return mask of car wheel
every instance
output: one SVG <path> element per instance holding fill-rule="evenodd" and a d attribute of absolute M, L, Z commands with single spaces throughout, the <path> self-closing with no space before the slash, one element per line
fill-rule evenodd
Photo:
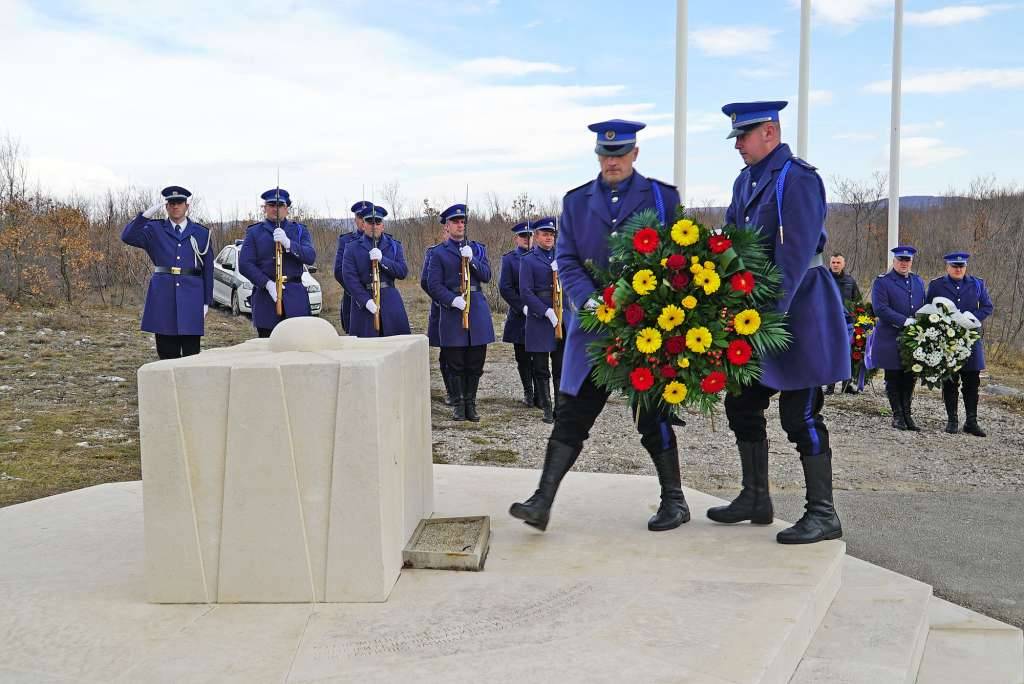
<path fill-rule="evenodd" d="M 231 305 L 231 311 L 233 316 L 240 316 L 241 312 L 239 302 L 238 294 L 237 290 L 232 290 Z"/>

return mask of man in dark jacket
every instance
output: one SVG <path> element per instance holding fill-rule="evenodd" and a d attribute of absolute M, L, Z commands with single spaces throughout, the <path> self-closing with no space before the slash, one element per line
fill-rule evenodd
<path fill-rule="evenodd" d="M 838 287 L 845 306 L 849 302 L 857 303 L 863 298 L 855 279 L 845 271 L 845 256 L 837 251 L 830 256 L 830 271 Z M 843 382 L 842 389 L 844 393 L 857 394 L 857 390 L 849 379 Z M 848 325 L 853 325 L 853 318 L 848 306 L 846 316 Z M 825 394 L 834 394 L 835 384 L 825 387 Z"/>

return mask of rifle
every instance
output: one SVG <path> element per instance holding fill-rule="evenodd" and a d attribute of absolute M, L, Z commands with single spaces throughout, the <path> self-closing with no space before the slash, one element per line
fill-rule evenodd
<path fill-rule="evenodd" d="M 374 316 L 374 329 L 379 334 L 381 330 L 381 285 L 379 269 L 379 262 L 375 260 L 370 260 L 372 280 L 371 292 L 376 309 Z M 370 216 L 371 220 L 376 220 L 376 208 L 373 202 L 373 189 L 371 185 Z M 372 241 L 374 248 L 378 248 L 379 240 L 375 234 Z M 371 223 L 371 230 L 375 230 L 375 224 Z"/>
<path fill-rule="evenodd" d="M 468 330 L 470 326 L 471 285 L 470 258 L 464 256 L 461 258 L 460 275 L 462 286 L 462 295 L 466 303 L 462 316 L 462 328 Z M 466 211 L 463 247 L 469 244 L 468 232 L 469 222 L 469 215 L 468 200 L 469 192 L 467 183 L 466 194 Z"/>
<path fill-rule="evenodd" d="M 284 314 L 283 307 L 283 294 L 284 286 L 283 263 L 283 255 L 282 246 L 280 242 L 275 241 L 275 279 L 277 299 L 275 305 L 276 315 L 281 318 Z M 275 228 L 281 229 L 280 212 L 280 207 L 279 168 L 277 174 L 277 184 L 275 189 L 276 215 Z"/>
<path fill-rule="evenodd" d="M 558 274 L 558 271 L 552 270 L 552 307 L 554 310 L 557 318 L 557 322 L 554 333 L 556 341 L 563 339 L 563 295 L 562 288 Z"/>

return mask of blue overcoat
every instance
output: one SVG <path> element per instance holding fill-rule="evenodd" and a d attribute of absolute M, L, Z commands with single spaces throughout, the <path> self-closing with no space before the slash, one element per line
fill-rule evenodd
<path fill-rule="evenodd" d="M 911 272 L 906 277 L 899 275 L 894 269 L 876 277 L 872 288 L 871 297 L 872 305 L 875 315 L 879 319 L 868 343 L 870 360 L 869 367 L 890 370 L 901 370 L 903 366 L 899 352 L 898 336 L 907 318 L 913 318 L 917 310 L 925 304 L 926 294 L 923 278 Z"/>
<path fill-rule="evenodd" d="M 239 272 L 252 282 L 254 287 L 251 301 L 253 325 L 258 328 L 274 328 L 279 321 L 288 318 L 311 315 L 308 294 L 300 280 L 303 272 L 303 265 L 314 265 L 316 255 L 308 228 L 302 224 L 285 220 L 280 223 L 291 243 L 288 250 L 283 251 L 282 272 L 288 279 L 283 288 L 283 318 L 277 318 L 275 304 L 265 287 L 267 282 L 275 279 L 275 243 L 273 237 L 275 222 L 265 220 L 248 227 L 239 256 Z"/>
<path fill-rule="evenodd" d="M 344 288 L 344 284 L 342 278 L 342 271 L 345 249 L 347 245 L 362 235 L 361 231 L 356 230 L 352 232 L 346 233 L 339 235 L 334 265 L 334 276 L 337 282 Z M 340 318 L 343 329 L 347 332 L 349 331 L 349 322 L 351 317 L 352 299 L 347 290 L 343 290 L 340 308 Z"/>
<path fill-rule="evenodd" d="M 470 240 L 474 255 L 470 262 L 471 296 L 469 331 L 462 328 L 462 310 L 452 307 L 451 303 L 460 293 L 461 287 L 460 274 L 461 258 L 459 250 L 460 243 L 450 239 L 434 247 L 430 255 L 427 278 L 427 290 L 431 298 L 439 307 L 438 333 L 441 347 L 463 347 L 489 344 L 495 340 L 493 324 L 487 298 L 479 285 L 490 281 L 492 274 L 484 245 Z"/>
<path fill-rule="evenodd" d="M 431 299 L 430 308 L 428 315 L 427 328 L 428 345 L 432 347 L 440 347 L 440 341 L 438 328 L 440 313 L 440 309 L 436 302 Z M 423 291 L 429 295 L 428 283 L 427 279 L 428 275 L 429 264 L 432 251 L 439 245 L 432 245 L 425 250 L 423 263 L 420 276 L 420 286 Z"/>
<path fill-rule="evenodd" d="M 410 334 L 410 325 L 400 292 L 395 285 L 395 281 L 404 279 L 409 273 L 401 243 L 385 233 L 378 241 L 378 247 L 382 253 L 379 269 L 381 284 L 380 320 L 381 328 L 379 334 L 374 328 L 374 316 L 366 310 L 366 303 L 372 299 L 372 276 L 369 252 L 374 246 L 371 238 L 365 234 L 349 243 L 345 250 L 343 269 L 343 282 L 346 292 L 350 293 L 353 301 L 349 333 L 358 337 L 372 337 Z"/>
<path fill-rule="evenodd" d="M 214 252 L 211 248 L 209 229 L 188 219 L 185 229 L 179 234 L 169 220 L 146 219 L 141 213 L 125 226 L 120 239 L 127 244 L 144 249 L 155 267 L 176 267 L 202 270 L 201 276 L 154 273 L 151 278 L 146 297 L 141 325 L 143 331 L 164 335 L 204 335 L 204 306 L 212 305 Z"/>
<path fill-rule="evenodd" d="M 784 353 L 762 359 L 761 384 L 776 390 L 791 391 L 831 384 L 851 377 L 849 342 L 844 304 L 834 279 L 821 256 L 828 238 L 824 225 L 827 208 L 824 184 L 813 166 L 793 155 L 788 145 L 780 143 L 763 163 L 757 165 L 758 177 L 753 177 L 753 167 L 745 167 L 734 183 L 731 202 L 725 217 L 725 223 L 758 230 L 765 238 L 770 258 L 781 271 L 783 298 L 778 302 L 777 311 L 787 314 L 787 326 L 793 338 Z M 782 200 L 782 229 L 776 189 L 780 175 L 787 161 L 792 161 L 785 179 Z"/>
<path fill-rule="evenodd" d="M 522 312 L 524 302 L 520 294 L 520 269 L 521 259 L 530 251 L 518 246 L 503 255 L 499 279 L 499 289 L 501 297 L 505 300 L 509 307 L 504 324 L 502 338 L 503 342 L 515 344 L 523 344 L 525 340 L 525 328 L 526 318 Z"/>
<path fill-rule="evenodd" d="M 546 251 L 535 245 L 521 260 L 520 273 L 520 290 L 522 298 L 528 309 L 525 326 L 525 347 L 528 352 L 553 352 L 557 347 L 553 326 L 545 316 L 547 309 L 552 308 L 553 294 L 553 282 L 551 264 L 554 259 L 554 249 Z M 563 333 L 568 322 L 563 316 Z"/>
<path fill-rule="evenodd" d="M 620 198 L 619 219 L 613 219 L 598 178 L 570 191 L 564 196 L 555 251 L 566 305 L 581 311 L 589 297 L 601 298 L 595 292 L 600 288 L 584 265 L 589 261 L 601 269 L 607 269 L 609 255 L 608 238 L 614 227 L 624 222 L 632 214 L 640 210 L 656 208 L 652 184 L 657 182 L 668 221 L 672 221 L 680 197 L 674 186 L 634 173 L 627 190 Z M 586 347 L 602 337 L 598 334 L 581 330 L 578 316 L 566 316 L 565 347 L 560 388 L 560 392 L 576 396 L 591 369 Z"/>
<path fill-rule="evenodd" d="M 992 314 L 994 308 L 983 279 L 967 274 L 960 282 L 947 275 L 930 281 L 925 298 L 930 303 L 937 297 L 944 297 L 954 302 L 960 311 L 972 313 L 979 321 L 983 321 Z M 971 355 L 961 370 L 978 371 L 985 369 L 984 351 L 981 338 L 973 346 Z"/>

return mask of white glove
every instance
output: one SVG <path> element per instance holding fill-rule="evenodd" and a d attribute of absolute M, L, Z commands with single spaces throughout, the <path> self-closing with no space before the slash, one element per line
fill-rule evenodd
<path fill-rule="evenodd" d="M 528 315 L 528 305 L 524 305 L 522 310 L 523 312 L 523 316 Z"/>
<path fill-rule="evenodd" d="M 557 327 L 558 321 L 557 316 L 552 308 L 548 308 L 545 312 L 545 316 L 551 323 L 553 327 Z"/>
<path fill-rule="evenodd" d="M 273 280 L 268 280 L 266 284 L 265 288 L 269 294 L 274 303 L 278 302 L 277 301 L 276 282 Z"/>
<path fill-rule="evenodd" d="M 460 295 L 453 299 L 451 306 L 458 309 L 462 311 L 466 309 L 466 300 Z"/>
<path fill-rule="evenodd" d="M 309 287 L 316 283 L 308 272 L 304 271 L 303 272 L 300 277 L 300 281 L 304 287 Z"/>
<path fill-rule="evenodd" d="M 273 236 L 275 241 L 280 243 L 285 250 L 290 249 L 290 240 L 287 236 L 283 228 L 276 228 L 273 232 Z"/>
<path fill-rule="evenodd" d="M 460 255 L 463 257 L 472 259 L 474 255 L 473 253 L 472 246 L 466 245 L 460 248 Z"/>
<path fill-rule="evenodd" d="M 557 262 L 558 261 L 554 260 L 551 263 L 551 270 L 554 272 L 558 272 L 558 267 Z"/>
<path fill-rule="evenodd" d="M 373 299 L 371 299 L 366 302 L 365 308 L 371 315 L 375 315 L 378 311 L 378 307 Z"/>
<path fill-rule="evenodd" d="M 584 306 L 584 309 L 590 311 L 595 311 L 601 303 L 592 298 L 588 298 L 588 299 Z"/>
<path fill-rule="evenodd" d="M 144 218 L 150 219 L 154 218 L 161 210 L 163 210 L 165 205 L 163 201 L 161 201 L 151 206 L 145 210 L 142 214 Z"/>
<path fill-rule="evenodd" d="M 208 305 L 204 305 L 203 309 L 204 313 L 204 319 L 207 315 L 209 310 L 209 306 Z"/>
<path fill-rule="evenodd" d="M 916 323 L 916 319 L 914 318 L 907 318 L 904 323 L 902 327 L 907 327 L 912 325 Z"/>
<path fill-rule="evenodd" d="M 369 252 L 369 258 L 373 261 L 380 261 L 382 258 L 382 252 L 377 248 L 372 248 Z"/>

